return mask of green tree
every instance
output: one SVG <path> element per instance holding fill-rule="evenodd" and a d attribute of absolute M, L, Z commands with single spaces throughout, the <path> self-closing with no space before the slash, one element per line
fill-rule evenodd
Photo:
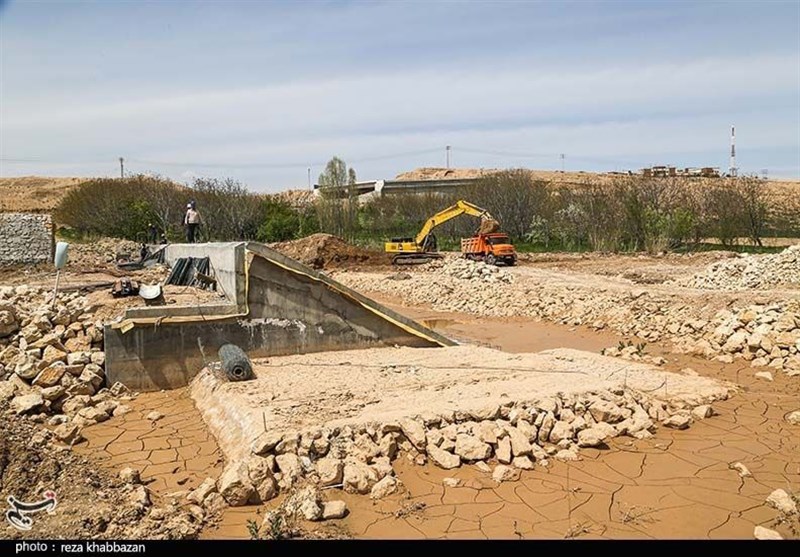
<path fill-rule="evenodd" d="M 262 242 L 277 242 L 295 239 L 301 235 L 301 215 L 296 211 L 286 202 L 272 199 L 267 199 L 263 204 L 265 219 L 258 229 L 257 235 L 257 239 Z"/>

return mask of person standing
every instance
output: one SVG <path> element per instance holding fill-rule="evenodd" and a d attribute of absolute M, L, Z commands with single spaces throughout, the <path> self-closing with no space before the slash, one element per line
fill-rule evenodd
<path fill-rule="evenodd" d="M 196 208 L 194 200 L 187 205 L 187 210 L 184 219 L 184 225 L 186 226 L 187 242 L 190 243 L 196 243 L 197 231 L 201 222 L 201 217 Z"/>

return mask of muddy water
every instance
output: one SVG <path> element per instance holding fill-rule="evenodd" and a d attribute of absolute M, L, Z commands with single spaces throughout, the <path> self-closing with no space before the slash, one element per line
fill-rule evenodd
<path fill-rule="evenodd" d="M 567 463 L 551 461 L 551 466 L 523 472 L 520 481 L 496 485 L 490 475 L 470 465 L 448 472 L 431 465 L 417 466 L 401 458 L 396 463 L 397 476 L 403 481 L 407 491 L 381 501 L 330 490 L 324 492 L 328 498 L 346 500 L 350 513 L 345 519 L 322 525 L 362 538 L 693 538 L 751 538 L 755 524 L 777 529 L 785 537 L 798 537 L 800 522 L 776 524 L 777 512 L 763 504 L 769 492 L 778 488 L 800 493 L 800 427 L 787 425 L 782 416 L 800 406 L 800 382 L 777 373 L 774 384 L 754 379 L 752 370 L 742 364 L 723 365 L 668 353 L 662 346 L 650 345 L 647 352 L 666 356 L 668 369 L 675 371 L 690 366 L 699 373 L 741 383 L 745 389 L 732 399 L 715 405 L 718 415 L 693 425 L 688 431 L 675 431 L 660 427 L 652 440 L 615 439 L 607 449 L 581 449 L 581 461 Z M 141 395 L 134 403 L 134 411 L 120 421 L 116 418 L 87 430 L 88 450 L 108 466 L 137 465 L 156 493 L 191 488 L 208 476 L 218 476 L 222 460 L 185 391 Z M 596 352 L 621 340 L 613 335 L 522 319 L 493 319 L 394 306 L 454 339 L 490 345 L 511 352 L 527 352 L 567 346 Z M 203 531 L 204 538 L 247 538 L 247 520 L 261 522 L 263 514 L 267 507 L 249 507 L 227 510 L 219 523 Z M 742 479 L 730 465 L 742 462 L 753 475 Z M 144 418 L 154 408 L 167 416 L 153 424 Z M 444 477 L 460 479 L 458 487 L 444 487 Z"/>

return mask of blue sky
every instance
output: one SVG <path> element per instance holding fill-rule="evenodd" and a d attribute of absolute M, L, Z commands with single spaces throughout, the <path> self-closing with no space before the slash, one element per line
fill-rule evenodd
<path fill-rule="evenodd" d="M 330 156 L 339 155 L 356 168 L 360 179 L 386 178 L 418 166 L 444 166 L 446 145 L 452 145 L 453 166 L 560 169 L 562 152 L 567 170 L 620 170 L 656 164 L 727 167 L 730 126 L 736 124 L 738 165 L 744 173 L 768 170 L 770 176 L 800 177 L 800 2 L 344 2 L 32 1 L 10 0 L 0 6 L 0 175 L 117 175 L 120 155 L 131 172 L 156 172 L 183 180 L 196 176 L 232 176 L 261 191 L 306 186 L 309 165 L 315 179 Z"/>

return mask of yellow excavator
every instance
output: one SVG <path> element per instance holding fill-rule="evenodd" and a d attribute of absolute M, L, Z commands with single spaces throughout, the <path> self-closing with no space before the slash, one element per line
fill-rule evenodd
<path fill-rule="evenodd" d="M 397 264 L 413 264 L 424 263 L 433 259 L 439 259 L 443 257 L 438 251 L 437 238 L 432 232 L 434 228 L 446 222 L 463 214 L 479 217 L 482 221 L 477 235 L 491 234 L 499 229 L 499 223 L 485 210 L 464 200 L 460 200 L 451 206 L 435 214 L 427 220 L 418 234 L 413 238 L 392 238 L 391 241 L 385 243 L 385 252 L 393 254 L 392 263 Z"/>

